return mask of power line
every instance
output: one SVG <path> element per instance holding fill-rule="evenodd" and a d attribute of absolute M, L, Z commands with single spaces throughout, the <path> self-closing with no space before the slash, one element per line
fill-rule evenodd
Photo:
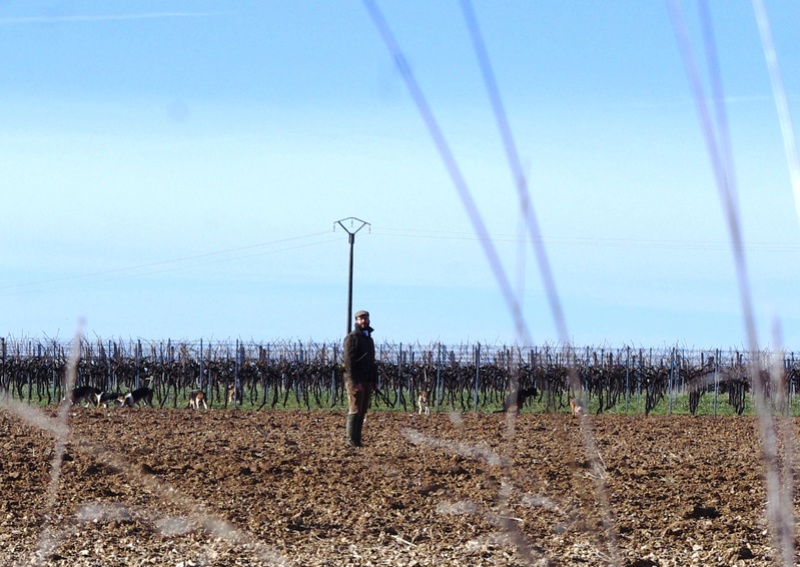
<path fill-rule="evenodd" d="M 333 237 L 320 241 L 273 249 L 221 258 L 219 256 L 280 244 L 297 241 L 331 234 L 327 231 L 275 240 L 268 242 L 221 250 L 214 251 L 188 256 L 116 268 L 95 272 L 67 276 L 4 286 L 0 286 L 0 292 L 4 296 L 19 295 L 30 291 L 35 288 L 52 284 L 68 284 L 61 287 L 67 287 L 71 284 L 104 277 L 101 281 L 108 281 L 125 277 L 137 277 L 234 261 L 309 247 L 334 242 Z M 134 272 L 152 268 L 149 272 L 138 274 Z M 185 263 L 203 259 L 207 261 L 194 262 L 187 265 Z"/>
<path fill-rule="evenodd" d="M 542 240 L 548 245 L 578 246 L 604 248 L 641 248 L 715 250 L 729 250 L 730 242 L 723 240 L 673 240 L 634 238 L 593 237 L 557 236 L 548 236 Z M 373 229 L 373 234 L 377 236 L 395 236 L 407 238 L 442 240 L 476 241 L 481 240 L 474 233 L 468 232 L 433 230 L 422 230 L 399 228 L 383 228 L 379 227 Z M 762 252 L 793 252 L 800 251 L 800 243 L 748 241 L 745 249 Z M 510 234 L 486 235 L 494 242 L 500 243 L 504 242 L 517 243 L 521 240 L 519 236 Z"/>

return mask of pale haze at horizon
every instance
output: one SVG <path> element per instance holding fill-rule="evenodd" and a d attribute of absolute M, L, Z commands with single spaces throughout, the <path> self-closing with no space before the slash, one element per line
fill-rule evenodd
<path fill-rule="evenodd" d="M 349 241 L 335 221 L 353 216 L 370 223 L 355 235 L 353 309 L 369 309 L 379 341 L 510 344 L 518 341 L 512 319 L 461 202 L 399 72 L 362 4 L 315 2 L 34 2 L 1 4 L 0 162 L 2 166 L 4 259 L 2 336 L 70 339 L 81 323 L 87 338 L 341 341 L 346 328 Z M 747 344 L 728 233 L 666 3 L 502 3 L 475 1 L 474 6 L 523 163 L 572 342 L 577 345 L 734 348 Z M 558 338 L 530 243 L 523 228 L 513 181 L 458 2 L 379 2 L 453 151 L 517 294 L 534 344 L 557 344 Z M 759 342 L 775 346 L 773 324 L 780 324 L 782 347 L 800 349 L 799 261 L 800 234 L 777 114 L 751 4 L 712 5 Z M 800 70 L 796 63 L 800 7 L 789 2 L 766 2 L 791 112 L 800 113 Z M 693 3 L 682 3 L 697 57 L 703 58 L 697 13 Z"/>

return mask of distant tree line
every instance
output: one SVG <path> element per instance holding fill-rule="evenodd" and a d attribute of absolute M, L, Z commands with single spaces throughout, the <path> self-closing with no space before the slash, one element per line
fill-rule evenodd
<path fill-rule="evenodd" d="M 688 404 L 688 412 L 696 414 L 705 394 L 713 394 L 715 413 L 718 401 L 727 403 L 737 415 L 744 412 L 754 385 L 759 386 L 776 411 L 790 411 L 800 375 L 800 361 L 790 352 L 699 351 L 666 346 L 662 349 L 540 346 L 409 344 L 377 344 L 379 381 L 374 403 L 380 408 L 413 410 L 417 395 L 423 390 L 430 392 L 434 411 L 488 411 L 502 406 L 503 399 L 514 389 L 535 387 L 538 395 L 531 401 L 539 411 L 565 411 L 575 393 L 569 384 L 581 384 L 581 396 L 589 398 L 591 411 L 598 413 L 632 407 L 649 415 L 660 403 L 671 413 L 679 398 Z M 78 346 L 58 340 L 0 338 L 0 396 L 41 404 L 53 404 L 64 398 L 68 363 L 76 351 L 75 385 L 90 385 L 102 391 L 123 393 L 146 385 L 153 389 L 160 407 L 182 407 L 190 391 L 203 390 L 213 407 L 229 407 L 228 390 L 235 388 L 240 395 L 234 403 L 257 409 L 343 407 L 346 402 L 340 344 L 296 341 L 261 343 L 239 341 L 203 341 L 81 340 Z"/>

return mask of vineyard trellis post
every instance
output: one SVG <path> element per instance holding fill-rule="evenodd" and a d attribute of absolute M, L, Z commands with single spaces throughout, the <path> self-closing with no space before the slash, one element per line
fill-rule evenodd
<path fill-rule="evenodd" d="M 198 384 L 198 389 L 204 392 L 205 399 L 210 401 L 210 393 L 208 389 L 208 385 L 204 379 L 204 371 L 203 348 L 203 340 L 201 337 L 199 347 L 198 365 L 199 367 Z"/>
<path fill-rule="evenodd" d="M 234 391 L 238 393 L 242 390 L 240 390 L 240 378 L 239 376 L 241 363 L 240 356 L 240 342 L 237 338 L 235 347 L 234 368 Z M 234 394 L 233 403 L 234 408 L 236 408 L 237 398 Z"/>
<path fill-rule="evenodd" d="M 403 364 L 404 353 L 403 348 L 403 344 L 402 341 L 399 345 L 399 352 L 397 356 L 397 378 L 395 394 L 396 398 L 395 398 L 398 402 L 403 403 L 405 411 L 405 403 L 404 399 L 402 395 L 402 386 Z"/>
<path fill-rule="evenodd" d="M 53 359 L 54 363 L 52 367 L 52 376 L 51 376 L 54 395 L 58 392 L 57 387 L 57 374 L 55 360 L 56 362 L 57 348 L 58 348 L 56 340 L 54 338 L 53 343 Z"/>
<path fill-rule="evenodd" d="M 215 388 L 214 379 L 214 374 L 212 371 L 213 367 L 212 360 L 212 348 L 211 341 L 209 341 L 207 352 L 207 357 L 209 362 L 208 371 L 208 384 L 210 395 L 209 400 L 213 405 L 213 396 Z"/>
<path fill-rule="evenodd" d="M 720 350 L 715 350 L 714 367 L 714 409 L 713 414 L 716 419 L 717 416 L 717 410 L 719 387 L 719 372 L 718 374 Z"/>
<path fill-rule="evenodd" d="M 475 369 L 474 393 L 473 398 L 473 408 L 476 413 L 478 410 L 478 398 L 480 375 L 480 359 L 481 347 L 480 343 L 477 343 L 474 353 Z"/>
<path fill-rule="evenodd" d="M 626 349 L 625 376 L 626 381 L 625 392 L 625 413 L 628 414 L 629 408 L 630 384 L 630 349 L 629 345 Z"/>
<path fill-rule="evenodd" d="M 644 375 L 643 370 L 645 369 L 644 354 L 642 349 L 640 349 L 640 356 L 639 360 L 640 366 L 640 371 L 638 383 L 637 394 L 637 406 L 641 408 L 641 400 L 642 378 Z M 650 353 L 650 358 L 648 361 L 648 366 L 651 362 L 652 358 L 652 350 Z"/>
<path fill-rule="evenodd" d="M 142 351 L 141 340 L 137 341 L 135 356 L 135 389 L 140 388 L 141 380 L 140 371 L 141 365 Z"/>
<path fill-rule="evenodd" d="M 269 368 L 270 364 L 269 355 L 270 345 L 268 342 L 266 349 L 260 345 L 259 348 L 259 375 L 263 384 L 263 390 L 262 402 L 258 409 L 260 409 L 266 405 L 268 401 L 269 385 L 268 381 L 270 372 Z"/>
<path fill-rule="evenodd" d="M 32 398 L 32 373 L 29 367 L 27 374 L 27 403 L 31 404 Z M 41 357 L 40 344 L 37 358 Z M 31 349 L 32 351 L 32 344 Z"/>
<path fill-rule="evenodd" d="M 116 355 L 116 347 L 112 348 L 113 343 L 109 339 L 108 343 L 106 363 L 106 367 L 107 373 L 106 378 L 105 391 L 112 391 L 112 364 L 111 357 L 112 353 Z"/>
<path fill-rule="evenodd" d="M 5 396 L 6 400 L 10 389 L 6 385 L 6 341 L 3 336 L 0 340 L 0 346 L 2 359 L 2 370 L 0 373 L 0 385 L 2 385 L 5 391 Z"/>
<path fill-rule="evenodd" d="M 553 380 L 548 376 L 545 393 L 545 408 L 548 413 L 552 410 L 551 403 L 551 399 L 553 387 Z M 544 355 L 547 359 L 543 362 L 541 356 L 537 362 L 543 367 L 546 368 L 552 365 L 551 353 L 549 347 L 545 347 L 545 351 Z M 567 381 L 567 385 L 569 385 L 569 378 Z M 561 385 L 557 386 L 560 390 Z"/>
<path fill-rule="evenodd" d="M 434 396 L 434 401 L 435 411 L 438 413 L 440 409 L 440 403 L 443 396 L 443 387 L 441 381 L 442 359 L 442 352 L 445 346 L 441 343 L 437 343 L 437 351 L 436 374 L 436 384 Z"/>
<path fill-rule="evenodd" d="M 786 370 L 787 375 L 789 378 L 789 411 L 789 415 L 793 414 L 792 400 L 794 396 L 796 390 L 795 385 L 795 381 L 792 376 L 791 369 L 794 368 L 794 354 L 792 351 L 791 356 L 791 361 L 790 365 Z"/>
<path fill-rule="evenodd" d="M 336 365 L 339 364 L 338 344 L 334 344 L 332 347 L 332 354 L 333 358 L 331 368 L 331 393 L 329 397 L 331 405 L 331 407 L 335 407 L 338 400 L 338 390 L 336 386 Z"/>
<path fill-rule="evenodd" d="M 789 353 L 784 350 L 781 355 L 783 364 L 782 369 L 784 382 L 781 386 L 786 397 L 784 404 L 784 408 L 785 416 L 792 416 L 792 404 L 793 388 L 789 355 Z"/>
<path fill-rule="evenodd" d="M 162 408 L 169 400 L 170 386 L 174 386 L 175 395 L 174 404 L 177 408 L 177 384 L 173 377 L 174 344 L 172 343 L 171 339 L 168 339 L 167 344 L 167 364 L 169 379 L 162 367 L 162 383 L 166 383 L 165 396 L 161 405 Z"/>
<path fill-rule="evenodd" d="M 172 347 L 172 339 L 167 339 L 166 355 L 165 353 L 163 340 L 159 345 L 161 352 L 161 380 L 160 378 L 161 385 L 164 389 L 164 396 L 161 400 L 160 404 L 162 408 L 169 400 L 169 382 L 167 379 L 167 370 L 172 371 Z"/>
<path fill-rule="evenodd" d="M 407 390 L 409 394 L 409 402 L 412 407 L 413 412 L 415 402 L 414 402 L 413 379 L 413 375 L 412 370 L 415 365 L 415 352 L 412 346 L 409 344 L 410 360 L 410 366 L 409 371 L 407 375 Z"/>
<path fill-rule="evenodd" d="M 247 359 L 247 355 L 246 348 L 244 342 L 241 342 L 240 345 L 239 375 L 236 382 L 237 391 L 241 393 L 241 403 L 244 404 L 244 385 L 243 387 L 242 382 L 241 373 L 245 370 L 243 370 L 245 363 Z M 252 389 L 252 382 L 250 385 Z"/>
<path fill-rule="evenodd" d="M 669 381 L 668 386 L 669 390 L 668 397 L 668 415 L 672 415 L 673 407 L 673 403 L 674 379 L 676 364 L 676 352 L 675 347 L 672 347 L 670 355 L 670 362 Z"/>
<path fill-rule="evenodd" d="M 533 380 L 533 385 L 541 390 L 541 387 L 538 382 L 537 375 L 535 371 L 535 358 L 533 352 L 534 348 L 529 347 L 527 354 L 528 360 L 529 375 Z M 520 365 L 522 365 L 523 357 L 520 351 Z"/>

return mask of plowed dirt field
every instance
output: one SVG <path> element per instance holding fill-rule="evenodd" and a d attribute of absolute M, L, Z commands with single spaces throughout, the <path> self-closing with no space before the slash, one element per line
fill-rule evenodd
<path fill-rule="evenodd" d="M 56 442 L 56 410 L 32 411 L 26 419 L 6 410 L 0 411 L 0 564 L 84 566 L 195 565 L 609 565 L 774 565 L 765 513 L 765 491 L 756 423 L 749 418 L 606 416 L 589 418 L 591 438 L 600 451 L 603 469 L 592 467 L 576 416 L 523 414 L 511 423 L 504 414 L 436 414 L 430 417 L 398 412 L 371 412 L 364 426 L 364 448 L 345 449 L 343 412 L 125 409 L 71 409 L 68 415 L 65 444 Z"/>

